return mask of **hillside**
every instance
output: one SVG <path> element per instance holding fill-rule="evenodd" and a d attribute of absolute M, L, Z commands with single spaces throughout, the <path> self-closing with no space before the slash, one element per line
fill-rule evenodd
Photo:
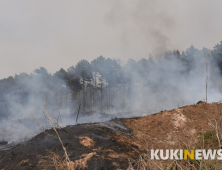
<path fill-rule="evenodd" d="M 66 147 L 68 154 L 70 160 L 75 169 L 97 169 L 102 170 L 125 169 L 129 168 L 129 162 L 134 166 L 140 155 L 147 153 L 149 149 L 156 148 L 163 149 L 194 148 L 198 143 L 198 137 L 202 137 L 206 132 L 214 130 L 210 125 L 210 123 L 218 122 L 218 132 L 221 128 L 222 110 L 222 104 L 218 103 L 207 104 L 204 102 L 198 102 L 197 104 L 160 112 L 155 114 L 136 118 L 114 119 L 106 122 L 86 124 L 80 124 L 57 129 L 65 147 Z M 40 169 L 55 169 L 55 163 L 59 170 L 59 166 L 64 165 L 64 152 L 60 143 L 56 136 L 55 132 L 51 129 L 41 133 L 30 140 L 12 147 L 5 145 L 0 152 L 0 169 L 8 170 L 15 169 L 31 169 L 35 170 Z M 164 167 L 167 162 L 163 162 L 157 162 L 159 166 Z"/>

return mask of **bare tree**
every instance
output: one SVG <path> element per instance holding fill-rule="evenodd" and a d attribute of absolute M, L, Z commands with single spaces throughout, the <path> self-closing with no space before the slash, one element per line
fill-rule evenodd
<path fill-rule="evenodd" d="M 209 54 L 205 57 L 206 59 L 206 104 L 207 102 L 207 96 L 208 84 L 209 70 L 210 54 Z"/>

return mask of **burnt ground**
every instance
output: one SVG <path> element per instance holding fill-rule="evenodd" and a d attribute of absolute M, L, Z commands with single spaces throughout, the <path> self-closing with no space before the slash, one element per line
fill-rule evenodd
<path fill-rule="evenodd" d="M 113 121 L 105 123 L 83 124 L 79 124 L 74 126 L 70 126 L 57 130 L 67 150 L 70 160 L 74 162 L 76 167 L 80 166 L 84 169 L 92 169 L 111 170 L 119 168 L 120 169 L 125 169 L 128 165 L 128 158 L 135 157 L 138 153 L 138 147 L 132 143 L 131 134 L 130 130 L 122 126 L 121 125 L 121 121 L 117 120 L 113 120 Z M 10 149 L 0 151 L 0 169 L 55 169 L 53 163 L 52 159 L 54 154 L 58 155 L 62 158 L 64 154 L 61 144 L 56 136 L 55 132 L 51 129 L 46 131 L 36 136 L 26 143 L 20 144 Z M 119 136 L 123 136 L 121 137 L 128 140 L 120 140 Z M 117 122 L 118 124 L 114 123 Z"/>
<path fill-rule="evenodd" d="M 167 111 L 162 111 L 156 114 L 146 116 L 137 118 L 115 119 L 110 121 L 101 123 L 81 124 L 73 126 L 68 126 L 57 130 L 61 138 L 75 169 L 109 170 L 122 169 L 127 169 L 129 165 L 128 160 L 136 160 L 139 156 L 152 148 L 166 149 L 195 148 L 199 136 L 200 137 L 207 131 L 213 130 L 213 128 L 208 124 L 217 121 L 219 131 L 221 127 L 222 113 L 222 104 L 219 103 L 207 104 L 203 102 L 199 102 L 198 104 L 183 107 Z M 40 169 L 56 169 L 52 160 L 64 160 L 64 152 L 60 143 L 54 131 L 52 129 L 41 133 L 30 140 L 26 142 L 0 150 L 0 169 L 8 170 L 27 169 L 31 169 L 35 170 Z M 164 162 L 159 162 L 160 166 L 164 166 Z"/>

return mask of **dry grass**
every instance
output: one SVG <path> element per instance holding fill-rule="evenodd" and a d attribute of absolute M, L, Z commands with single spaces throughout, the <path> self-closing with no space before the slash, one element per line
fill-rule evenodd
<path fill-rule="evenodd" d="M 149 146 L 144 135 L 147 133 L 144 131 L 137 131 L 137 139 L 139 142 L 143 151 L 140 155 L 137 160 L 129 159 L 129 165 L 128 170 L 158 170 L 156 169 L 165 170 L 217 170 L 221 169 L 221 162 L 216 160 L 203 160 L 199 161 L 193 160 L 169 160 L 164 162 L 162 161 L 151 160 L 149 155 L 151 147 L 153 146 Z M 175 128 L 181 131 L 181 135 L 177 136 L 173 136 L 179 144 L 180 148 L 177 149 L 191 149 L 195 148 L 202 149 L 216 149 L 221 148 L 222 129 L 221 125 L 222 115 L 220 119 L 216 119 L 212 117 L 208 119 L 208 124 L 213 130 L 205 133 L 202 137 L 198 138 L 196 146 L 189 142 L 189 140 L 185 140 L 180 136 L 186 136 L 186 133 L 189 133 L 195 137 L 195 129 L 191 129 L 189 132 L 185 132 L 184 129 L 186 125 L 186 117 L 181 113 L 179 113 L 179 110 L 175 110 L 180 114 L 173 115 L 173 124 Z M 64 152 L 64 157 L 61 158 L 60 156 L 54 153 L 51 153 L 47 160 L 52 163 L 56 170 L 63 170 L 86 169 L 91 168 L 87 166 L 87 160 L 92 159 L 90 158 L 97 153 L 91 152 L 93 153 L 85 154 L 81 155 L 80 159 L 74 162 L 70 161 L 67 151 L 63 144 L 63 143 L 49 114 L 47 110 L 45 104 L 45 110 L 44 112 L 47 117 L 46 117 L 49 121 L 52 128 L 56 132 L 56 137 L 60 142 Z M 84 137 L 80 137 L 80 142 L 83 146 L 90 147 L 94 145 L 92 140 Z M 221 115 L 221 112 L 215 104 L 215 112 L 217 115 Z M 141 128 L 143 125 L 141 123 Z"/>
<path fill-rule="evenodd" d="M 142 145 L 143 151 L 137 160 L 129 160 L 129 165 L 128 170 L 183 170 L 220 170 L 222 166 L 221 160 L 168 160 L 164 162 L 163 161 L 151 160 L 150 157 L 150 149 L 153 147 L 148 145 L 143 135 L 143 134 L 147 134 L 142 132 L 141 130 L 140 135 L 137 135 L 137 140 L 139 140 Z M 181 148 L 178 149 L 191 149 L 195 148 L 202 149 L 221 149 L 222 145 L 221 146 L 222 132 L 222 126 L 221 124 L 222 116 L 220 116 L 221 117 L 216 119 L 212 117 L 208 119 L 208 125 L 214 130 L 205 132 L 203 136 L 198 138 L 196 146 L 192 146 L 189 142 L 188 140 L 184 140 L 181 136 L 174 136 L 180 143 Z M 217 105 L 215 107 L 215 113 L 219 115 L 221 115 L 221 112 Z M 183 123 L 181 122 L 173 122 L 177 125 L 181 125 Z M 184 118 L 179 117 L 179 119 L 175 119 L 181 121 L 181 119 L 184 123 Z M 185 136 L 185 132 L 181 129 L 182 136 Z M 193 130 L 192 132 L 189 133 L 193 133 Z M 180 126 L 175 126 L 178 127 Z"/>
<path fill-rule="evenodd" d="M 65 158 L 64 160 L 59 157 L 58 155 L 54 154 L 53 155 L 52 159 L 55 167 L 56 169 L 57 170 L 74 170 L 73 162 L 72 161 L 71 162 L 67 153 L 67 151 L 58 133 L 58 131 L 57 131 L 55 126 L 54 123 L 53 123 L 49 113 L 47 110 L 46 105 L 46 100 L 44 96 L 44 109 L 45 107 L 44 115 L 48 116 L 46 118 L 49 122 L 52 128 L 55 132 L 59 141 L 60 141 L 62 147 L 64 152 L 64 156 Z"/>

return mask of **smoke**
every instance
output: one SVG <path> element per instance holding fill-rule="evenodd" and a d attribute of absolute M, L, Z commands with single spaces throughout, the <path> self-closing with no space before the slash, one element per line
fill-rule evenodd
<path fill-rule="evenodd" d="M 161 54 L 172 47 L 171 40 L 168 36 L 166 32 L 170 30 L 175 30 L 175 20 L 173 16 L 163 7 L 170 4 L 164 3 L 160 3 L 156 1 L 152 0 L 149 1 L 141 0 L 139 1 L 134 1 L 130 3 L 127 3 L 123 1 L 112 1 L 110 9 L 107 13 L 104 18 L 106 24 L 111 27 L 116 28 L 122 31 L 120 37 L 121 47 L 123 50 L 132 48 L 130 50 L 141 49 L 137 51 L 140 55 L 140 50 L 147 49 L 145 50 L 148 52 L 157 53 Z M 145 55 L 147 56 L 150 54 L 148 53 Z M 139 46 L 135 45 L 138 44 Z"/>
<path fill-rule="evenodd" d="M 102 74 L 97 74 L 96 78 L 85 84 L 84 91 L 83 89 L 77 93 L 73 93 L 73 89 L 69 86 L 65 80 L 50 74 L 43 68 L 36 69 L 32 74 L 23 73 L 14 77 L 15 85 L 1 98 L 8 110 L 7 118 L 2 116 L 0 127 L 0 133 L 4 139 L 10 142 L 17 142 L 32 137 L 42 131 L 40 130 L 50 128 L 49 122 L 45 113 L 45 106 L 56 126 L 60 125 L 62 127 L 75 124 L 76 122 L 77 111 L 80 103 L 82 107 L 77 122 L 82 123 L 105 121 L 117 117 L 130 117 L 148 115 L 163 110 L 167 110 L 186 105 L 194 104 L 200 100 L 206 101 L 206 83 L 208 83 L 208 102 L 215 102 L 221 100 L 221 86 L 222 82 L 220 70 L 217 62 L 212 56 L 212 51 L 206 49 L 198 50 L 192 46 L 181 54 L 177 51 L 172 52 L 168 52 L 160 56 L 158 60 L 154 61 L 152 57 L 135 61 L 130 58 L 125 65 L 121 66 L 115 60 L 105 59 L 106 63 L 101 63 L 97 66 L 102 66 L 103 70 Z M 207 73 L 209 77 L 208 82 L 206 82 Z M 87 73 L 91 68 L 85 68 Z M 95 87 L 95 79 L 98 83 Z M 102 93 L 100 88 L 102 82 Z M 207 66 L 207 59 L 209 61 Z"/>
<path fill-rule="evenodd" d="M 95 56 L 103 55 L 108 58 L 120 58 L 124 60 L 130 58 L 137 59 L 147 57 L 151 54 L 165 52 L 165 50 L 171 50 L 176 49 L 183 50 L 192 44 L 196 47 L 200 49 L 204 47 L 212 48 L 215 42 L 219 42 L 222 35 L 222 24 L 218 21 L 218 17 L 222 15 L 221 7 L 222 1 L 214 0 L 179 1 L 175 0 L 168 1 L 142 0 L 107 0 L 82 1 L 38 0 L 31 1 L 23 0 L 20 1 L 12 0 L 10 1 L 2 1 L 0 7 L 1 14 L 0 19 L 0 56 L 2 56 L 0 66 L 0 78 L 6 77 L 23 72 L 31 73 L 33 69 L 41 66 L 46 67 L 51 74 L 61 68 L 67 69 L 71 63 L 77 63 L 80 59 L 84 58 L 89 61 L 93 60 Z"/>
<path fill-rule="evenodd" d="M 10 142 L 15 141 L 20 141 L 33 136 L 41 131 L 38 127 L 50 128 L 49 123 L 43 114 L 45 104 L 54 122 L 58 122 L 62 126 L 75 124 L 78 106 L 83 107 L 83 95 L 86 99 L 86 109 L 89 113 L 79 115 L 78 123 L 104 121 L 116 117 L 127 117 L 140 116 L 195 103 L 200 100 L 205 100 L 206 80 L 206 57 L 211 52 L 207 50 L 198 50 L 191 47 L 179 56 L 175 53 L 164 54 L 167 50 L 178 49 L 183 49 L 192 43 L 202 48 L 205 43 L 207 47 L 212 47 L 214 42 L 219 41 L 221 24 L 217 19 L 221 11 L 219 1 L 216 3 L 203 1 L 189 2 L 142 0 L 136 1 L 118 0 L 103 1 L 99 0 L 95 2 L 73 1 L 51 3 L 51 1 L 31 2 L 16 2 L 16 6 L 8 2 L 0 7 L 5 15 L 0 16 L 1 25 L 3 25 L 0 43 L 2 47 L 0 51 L 1 55 L 5 57 L 2 67 L 1 76 L 13 74 L 22 70 L 29 72 L 32 68 L 42 65 L 53 71 L 57 70 L 61 67 L 66 68 L 84 57 L 90 60 L 102 53 L 105 57 L 123 59 L 132 58 L 138 61 L 129 60 L 120 70 L 114 83 L 119 85 L 109 87 L 107 79 L 103 81 L 103 98 L 100 90 L 86 88 L 85 95 L 82 91 L 73 94 L 73 89 L 69 87 L 64 79 L 55 79 L 44 69 L 31 74 L 23 73 L 14 77 L 17 86 L 11 89 L 1 96 L 0 115 L 7 115 L 7 118 L 1 116 L 0 131 L 0 141 L 4 134 L 4 139 Z M 212 58 L 209 67 L 208 102 L 214 102 L 221 99 L 221 77 L 219 68 Z M 100 79 L 102 75 L 98 73 L 96 89 L 100 88 Z M 151 58 L 147 58 L 151 53 L 156 55 Z M 214 13 L 205 11 L 218 11 Z M 109 74 L 111 78 L 115 76 Z"/>

